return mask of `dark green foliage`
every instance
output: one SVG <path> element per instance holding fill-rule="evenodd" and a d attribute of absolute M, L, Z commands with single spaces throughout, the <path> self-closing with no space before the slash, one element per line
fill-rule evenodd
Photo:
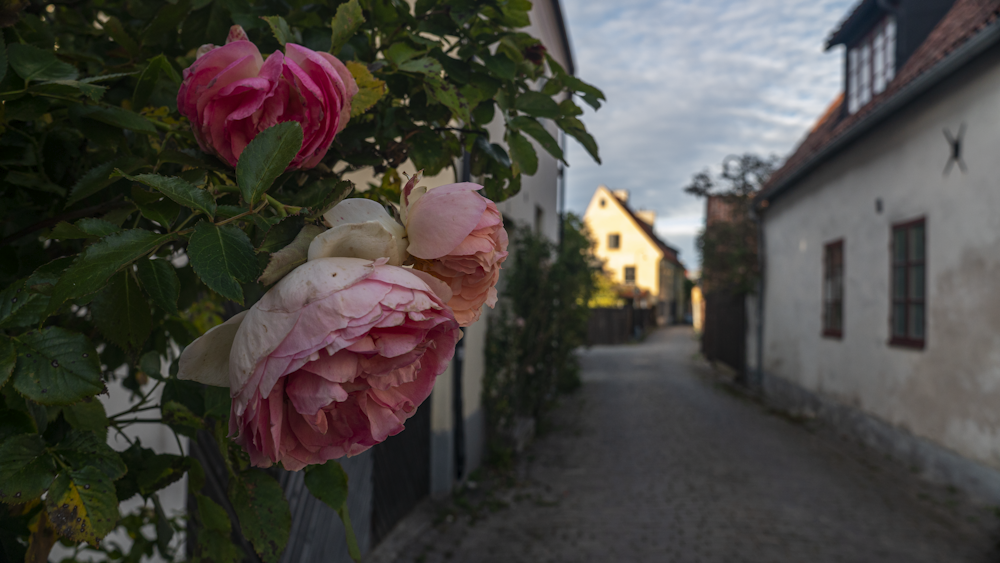
<path fill-rule="evenodd" d="M 740 156 L 730 155 L 723 160 L 721 173 L 714 180 L 707 170 L 693 176 L 691 184 L 684 189 L 687 193 L 700 197 L 717 199 L 719 206 L 729 209 L 725 219 L 709 221 L 697 238 L 697 243 L 702 256 L 702 268 L 701 285 L 704 292 L 724 291 L 745 294 L 755 290 L 759 274 L 757 223 L 752 211 L 753 197 L 767 181 L 777 162 L 777 157 L 765 158 L 749 153 Z"/>
<path fill-rule="evenodd" d="M 556 245 L 525 227 L 508 228 L 511 235 L 510 256 L 503 266 L 501 297 L 497 310 L 489 319 L 483 399 L 486 408 L 491 452 L 497 460 L 509 459 L 514 443 L 516 427 L 519 420 L 529 418 L 541 423 L 558 393 L 571 391 L 580 385 L 577 363 L 572 351 L 585 344 L 589 310 L 587 303 L 596 287 L 596 278 L 601 265 L 592 255 L 593 244 L 579 217 L 569 213 L 565 220 L 561 245 Z"/>
<path fill-rule="evenodd" d="M 251 305 L 265 290 L 257 279 L 269 259 L 305 230 L 316 230 L 322 213 L 353 192 L 343 175 L 365 169 L 383 180 L 363 197 L 398 201 L 401 164 L 411 160 L 429 176 L 452 168 L 466 151 L 488 197 L 499 202 L 519 192 L 522 176 L 538 169 L 536 145 L 560 159 L 563 153 L 547 128 L 563 128 L 597 158 L 597 146 L 578 120 L 577 98 L 597 108 L 604 96 L 548 58 L 540 41 L 519 30 L 529 25 L 527 0 L 491 2 L 420 0 L 415 7 L 403 1 L 83 0 L 76 2 L 20 6 L 0 30 L 0 526 L 0 548 L 23 559 L 29 537 L 42 559 L 53 542 L 94 544 L 116 526 L 135 541 L 127 551 L 105 541 L 96 549 L 106 560 L 177 559 L 169 544 L 179 523 L 164 514 L 156 492 L 199 468 L 190 457 L 157 453 L 137 442 L 118 454 L 103 444 L 110 433 L 121 436 L 131 424 L 163 424 L 173 435 L 213 431 L 227 464 L 232 500 L 241 510 L 240 530 L 232 530 L 213 502 L 197 494 L 199 530 L 195 561 L 235 561 L 243 558 L 230 533 L 247 534 L 265 561 L 280 558 L 290 527 L 287 505 L 274 479 L 249 465 L 247 457 L 226 438 L 229 392 L 177 379 L 179 349 L 222 320 L 221 311 Z M 203 44 L 222 45 L 233 24 L 240 24 L 265 56 L 290 42 L 334 54 L 344 61 L 359 85 L 346 128 L 339 132 L 321 164 L 309 170 L 285 170 L 303 142 L 299 125 L 277 124 L 251 141 L 235 169 L 203 151 L 175 103 L 182 77 Z M 572 372 L 568 351 L 580 322 L 562 307 L 546 305 L 545 346 L 534 346 L 522 365 L 555 365 L 550 387 Z M 310 489 L 334 505 L 347 492 L 334 464 L 309 472 Z M 562 257 L 544 270 L 547 300 L 581 292 Z M 131 392 L 131 404 L 121 412 L 107 413 L 97 396 L 113 385 Z M 120 517 L 118 503 L 140 495 L 145 504 Z M 502 122 L 509 149 L 485 127 Z M 525 401 L 549 396 L 548 388 L 530 388 Z M 336 508 L 350 530 L 345 504 Z"/>

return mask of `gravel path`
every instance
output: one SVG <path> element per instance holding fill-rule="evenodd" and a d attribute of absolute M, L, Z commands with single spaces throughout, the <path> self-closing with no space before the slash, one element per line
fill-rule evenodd
<path fill-rule="evenodd" d="M 994 508 L 972 503 L 958 492 L 924 482 L 893 460 L 835 435 L 818 424 L 781 416 L 715 382 L 710 369 L 696 358 L 697 347 L 689 329 L 673 328 L 656 332 L 640 345 L 596 347 L 581 354 L 584 384 L 579 391 L 561 401 L 545 431 L 523 457 L 516 471 L 484 476 L 476 485 L 429 512 L 434 521 L 399 549 L 398 563 L 475 562 L 863 562 L 1000 562 L 996 549 L 1000 521 Z"/>

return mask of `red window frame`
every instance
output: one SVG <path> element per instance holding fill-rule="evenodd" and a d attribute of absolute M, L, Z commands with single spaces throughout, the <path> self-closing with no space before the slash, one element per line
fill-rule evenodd
<path fill-rule="evenodd" d="M 824 245 L 823 265 L 823 337 L 843 338 L 844 310 L 844 239 L 839 239 Z"/>
<path fill-rule="evenodd" d="M 926 217 L 892 225 L 890 245 L 890 312 L 889 326 L 890 345 L 921 349 L 925 348 L 927 337 L 926 331 L 927 291 L 926 283 L 927 241 Z"/>

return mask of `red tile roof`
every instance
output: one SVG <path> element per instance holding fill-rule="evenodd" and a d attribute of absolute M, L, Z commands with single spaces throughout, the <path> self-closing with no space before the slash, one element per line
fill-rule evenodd
<path fill-rule="evenodd" d="M 899 94 L 905 87 L 940 63 L 956 50 L 986 28 L 996 22 L 1000 11 L 1000 0 L 956 0 L 954 5 L 900 70 L 884 92 L 877 95 L 857 112 L 846 116 L 840 109 L 843 103 L 842 93 L 779 170 L 775 171 L 757 197 L 758 202 L 770 199 L 789 177 L 815 162 L 811 162 L 823 149 L 861 123 L 875 111 Z"/>

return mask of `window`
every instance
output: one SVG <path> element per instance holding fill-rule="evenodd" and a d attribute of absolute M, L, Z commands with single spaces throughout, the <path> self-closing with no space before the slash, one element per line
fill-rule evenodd
<path fill-rule="evenodd" d="M 864 37 L 849 49 L 847 55 L 847 81 L 848 109 L 850 113 L 854 113 L 871 100 L 873 96 L 882 93 L 894 77 L 895 68 L 896 24 L 894 18 L 886 17 L 881 21 Z"/>
<path fill-rule="evenodd" d="M 842 337 L 843 331 L 843 299 L 844 293 L 843 274 L 844 270 L 843 259 L 843 239 L 826 244 L 824 248 L 824 273 L 823 296 L 823 336 Z"/>
<path fill-rule="evenodd" d="M 925 289 L 926 269 L 926 234 L 925 219 L 921 219 L 893 226 L 892 233 L 892 277 L 891 344 L 923 348 L 925 343 L 926 301 Z"/>
<path fill-rule="evenodd" d="M 608 249 L 616 249 L 620 248 L 620 234 L 608 234 Z"/>
<path fill-rule="evenodd" d="M 635 266 L 628 266 L 624 268 L 624 279 L 626 284 L 635 284 L 635 278 L 636 280 L 635 271 Z"/>

